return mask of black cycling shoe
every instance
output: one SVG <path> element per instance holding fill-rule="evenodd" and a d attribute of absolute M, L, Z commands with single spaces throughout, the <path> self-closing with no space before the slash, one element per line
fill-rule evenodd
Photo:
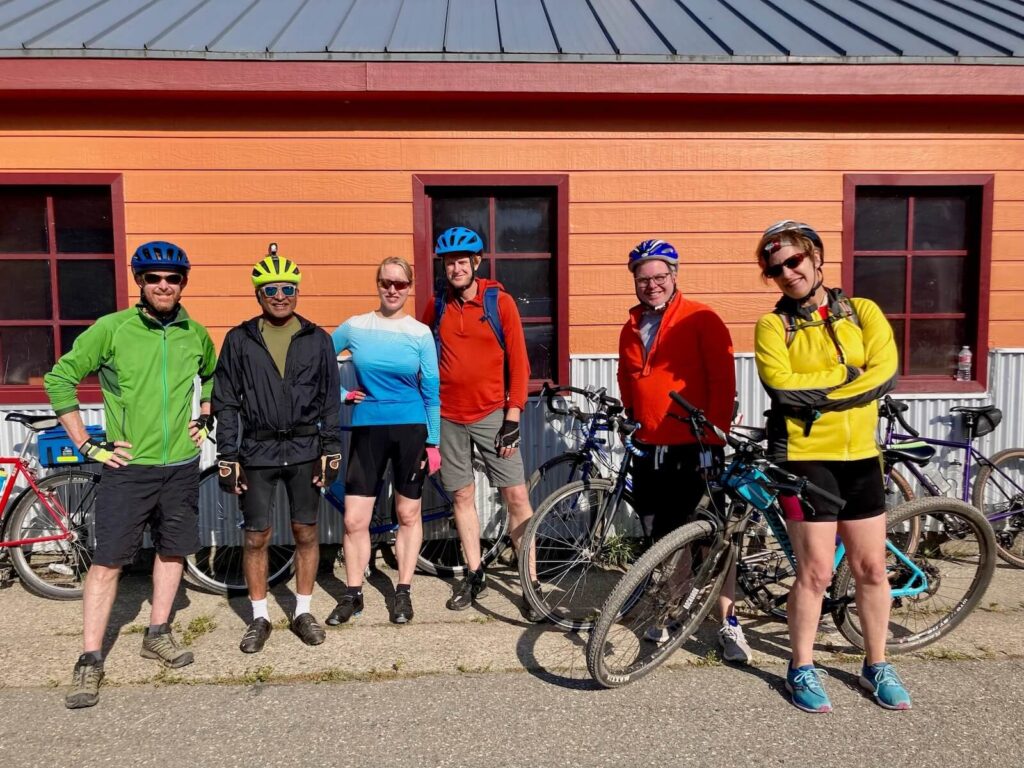
<path fill-rule="evenodd" d="M 460 611 L 471 607 L 475 600 L 486 591 L 486 576 L 481 567 L 480 571 L 468 571 L 450 599 L 446 603 L 446 607 L 450 610 Z"/>
<path fill-rule="evenodd" d="M 414 616 L 410 592 L 402 590 L 395 593 L 394 606 L 391 618 L 392 622 L 398 624 L 408 623 Z"/>
<path fill-rule="evenodd" d="M 326 637 L 326 632 L 311 613 L 306 612 L 301 614 L 293 619 L 291 623 L 291 630 L 307 645 L 314 646 L 323 643 Z"/>
<path fill-rule="evenodd" d="M 249 654 L 256 653 L 262 650 L 272 631 L 272 625 L 267 619 L 260 617 L 252 621 L 248 626 L 239 645 L 241 652 Z"/>
<path fill-rule="evenodd" d="M 538 613 L 524 595 L 519 606 L 520 612 L 524 619 L 530 623 L 540 623 L 546 620 L 546 615 Z M 542 589 L 540 583 L 535 581 L 532 585 L 533 590 L 540 596 Z"/>
<path fill-rule="evenodd" d="M 357 596 L 345 593 L 341 598 L 334 609 L 325 621 L 329 626 L 335 626 L 347 622 L 352 618 L 361 614 L 364 606 L 363 598 L 361 594 Z"/>

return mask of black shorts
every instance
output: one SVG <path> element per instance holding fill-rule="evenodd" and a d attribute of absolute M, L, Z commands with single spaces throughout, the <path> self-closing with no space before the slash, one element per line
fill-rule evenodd
<path fill-rule="evenodd" d="M 270 528 L 274 513 L 274 505 L 278 482 L 283 483 L 286 494 L 292 522 L 307 525 L 317 524 L 320 497 L 320 487 L 313 484 L 313 474 L 319 459 L 282 467 L 244 467 L 247 489 L 241 496 L 240 502 L 246 531 L 264 531 Z"/>
<path fill-rule="evenodd" d="M 96 498 L 96 549 L 93 559 L 94 564 L 111 567 L 120 567 L 131 563 L 142 544 L 144 531 L 147 523 L 156 552 L 165 556 L 185 556 L 197 552 L 200 547 L 198 528 L 199 459 L 186 464 L 169 466 L 133 465 L 117 468 L 103 467 Z"/>
<path fill-rule="evenodd" d="M 427 470 L 424 464 L 427 429 L 425 424 L 401 424 L 358 427 L 353 428 L 346 478 L 346 494 L 376 497 L 379 493 L 387 462 L 391 460 L 396 492 L 407 498 L 420 499 Z"/>
<path fill-rule="evenodd" d="M 657 446 L 638 443 L 637 447 L 646 452 L 643 457 L 633 457 L 631 467 L 634 508 L 641 520 L 645 534 L 652 540 L 656 540 L 692 519 L 692 515 L 707 490 L 707 483 L 700 469 L 700 449 L 697 445 Z M 708 448 L 714 461 L 721 461 L 724 455 L 722 447 Z"/>
<path fill-rule="evenodd" d="M 885 513 L 885 500 L 881 463 L 879 457 L 852 461 L 781 461 L 780 466 L 793 473 L 807 478 L 813 483 L 845 500 L 847 504 L 840 510 L 836 504 L 810 491 L 806 492 L 803 503 L 794 497 L 780 497 L 780 502 L 787 520 L 818 522 L 828 522 L 858 520 L 874 517 Z"/>

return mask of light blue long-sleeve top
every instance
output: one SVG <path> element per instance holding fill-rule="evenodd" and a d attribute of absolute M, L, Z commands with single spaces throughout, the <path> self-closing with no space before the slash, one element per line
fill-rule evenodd
<path fill-rule="evenodd" d="M 422 423 L 428 427 L 427 443 L 437 445 L 440 438 L 440 415 L 439 376 L 435 342 L 430 328 L 408 315 L 398 319 L 385 319 L 372 312 L 352 317 L 337 328 L 332 335 L 336 355 L 345 350 L 350 351 L 359 388 L 367 397 L 353 408 L 352 426 L 365 426 Z M 343 400 L 348 392 L 342 387 L 341 395 Z"/>

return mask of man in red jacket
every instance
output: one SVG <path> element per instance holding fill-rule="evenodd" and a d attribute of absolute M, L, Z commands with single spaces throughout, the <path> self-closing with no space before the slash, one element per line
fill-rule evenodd
<path fill-rule="evenodd" d="M 655 541 L 689 520 L 707 488 L 703 470 L 724 457 L 721 442 L 710 433 L 703 438 L 706 450 L 700 448 L 689 425 L 669 414 L 686 415 L 669 397 L 669 391 L 677 391 L 693 405 L 703 410 L 710 421 L 723 429 L 729 428 L 735 395 L 735 375 L 731 337 L 721 318 L 707 306 L 684 298 L 677 288 L 678 254 L 672 245 L 659 239 L 640 243 L 630 254 L 628 266 L 633 275 L 638 300 L 620 334 L 618 379 L 623 405 L 641 425 L 634 442 L 645 454 L 632 460 L 633 501 L 649 538 Z M 723 625 L 718 636 L 725 660 L 749 662 L 751 653 L 735 620 L 730 577 L 718 606 Z M 669 628 L 650 627 L 647 639 L 656 642 L 669 639 Z"/>
<path fill-rule="evenodd" d="M 453 495 L 455 520 L 467 566 L 466 576 L 446 604 L 451 611 L 469 608 L 486 587 L 480 547 L 480 527 L 475 502 L 472 445 L 483 458 L 490 483 L 499 488 L 508 509 L 510 537 L 518 550 L 527 522 L 532 515 L 521 454 L 519 424 L 521 411 L 526 404 L 529 366 L 523 330 L 515 300 L 496 282 L 475 276 L 482 258 L 483 242 L 475 231 L 455 226 L 439 235 L 436 252 L 442 259 L 447 288 L 440 306 L 440 319 L 434 302 L 429 305 L 422 322 L 434 329 L 439 343 L 441 418 L 441 478 L 443 486 Z M 521 609 L 526 619 L 539 620 L 524 601 Z M 495 304 L 498 318 L 488 317 Z"/>

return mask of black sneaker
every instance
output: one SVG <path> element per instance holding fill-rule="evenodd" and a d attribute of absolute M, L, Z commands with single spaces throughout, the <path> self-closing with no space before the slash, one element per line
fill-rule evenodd
<path fill-rule="evenodd" d="M 272 631 L 272 625 L 267 619 L 260 617 L 252 621 L 248 626 L 239 645 L 241 652 L 249 654 L 256 653 L 262 650 Z"/>
<path fill-rule="evenodd" d="M 352 618 L 361 614 L 364 606 L 363 598 L 361 594 L 357 596 L 345 593 L 341 598 L 334 609 L 325 621 L 329 626 L 335 626 L 347 622 Z"/>
<path fill-rule="evenodd" d="M 392 623 L 403 624 L 407 623 L 413 618 L 414 614 L 410 592 L 404 590 L 396 592 L 394 600 L 394 606 L 391 618 Z"/>
<path fill-rule="evenodd" d="M 294 617 L 291 623 L 290 628 L 306 645 L 315 646 L 324 642 L 326 634 L 323 628 L 311 613 L 306 612 Z"/>
<path fill-rule="evenodd" d="M 463 579 L 459 584 L 451 598 L 446 603 L 446 607 L 450 610 L 460 611 L 469 608 L 478 597 L 486 592 L 486 576 L 481 567 L 480 571 L 467 571 Z"/>
<path fill-rule="evenodd" d="M 79 660 L 75 665 L 73 672 L 72 690 L 66 695 L 65 706 L 70 709 L 91 707 L 98 703 L 98 691 L 104 676 L 103 661 L 95 662 Z"/>
<path fill-rule="evenodd" d="M 524 594 L 520 604 L 520 612 L 524 619 L 531 623 L 540 623 L 546 620 L 546 615 L 538 612 L 535 609 Z M 540 583 L 536 581 L 532 583 L 532 588 L 536 594 L 540 595 L 542 591 Z"/>

